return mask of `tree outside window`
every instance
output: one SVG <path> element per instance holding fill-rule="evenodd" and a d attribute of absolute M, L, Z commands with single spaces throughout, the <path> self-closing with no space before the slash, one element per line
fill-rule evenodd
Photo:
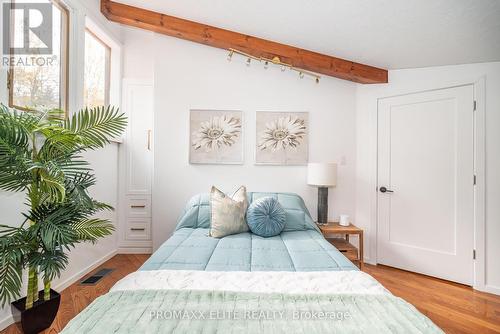
<path fill-rule="evenodd" d="M 108 105 L 109 103 L 109 85 L 111 48 L 98 38 L 94 33 L 87 29 L 85 33 L 85 45 L 84 88 L 84 106 L 89 108 L 97 106 Z"/>
<path fill-rule="evenodd" d="M 48 108 L 67 109 L 67 79 L 68 37 L 69 19 L 67 9 L 56 0 L 50 2 L 52 6 L 52 55 L 39 54 L 21 55 L 13 55 L 14 62 L 10 66 L 8 81 L 9 95 L 9 106 L 23 110 L 41 109 Z M 23 40 L 23 35 L 26 30 L 24 26 L 25 12 L 16 9 L 15 2 L 11 10 L 10 33 L 11 47 Z M 31 36 L 30 41 L 30 47 L 41 47 L 43 42 Z M 36 21 L 37 17 L 29 18 Z"/>

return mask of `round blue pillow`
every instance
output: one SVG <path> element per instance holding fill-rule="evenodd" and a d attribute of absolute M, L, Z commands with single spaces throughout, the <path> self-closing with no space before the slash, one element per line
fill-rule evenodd
<path fill-rule="evenodd" d="M 278 201 L 278 200 L 272 197 L 264 197 L 256 200 L 251 203 L 247 211 L 247 223 L 251 231 L 255 234 L 264 237 L 268 237 L 275 236 L 281 233 L 285 226 L 286 215 L 284 210 Z"/>

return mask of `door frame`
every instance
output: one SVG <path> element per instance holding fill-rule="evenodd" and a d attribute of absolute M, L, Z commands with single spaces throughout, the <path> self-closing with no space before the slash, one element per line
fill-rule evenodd
<path fill-rule="evenodd" d="M 476 108 L 474 112 L 474 172 L 476 176 L 476 184 L 474 188 L 474 246 L 476 258 L 473 262 L 473 289 L 495 293 L 499 291 L 493 291 L 486 285 L 485 264 L 486 251 L 485 246 L 485 167 L 485 132 L 486 90 L 486 77 L 484 76 L 472 82 L 465 82 L 461 84 L 430 89 L 407 92 L 400 94 L 377 97 L 377 110 L 375 122 L 375 151 L 373 165 L 373 170 L 371 186 L 374 190 L 371 199 L 372 207 L 370 211 L 371 220 L 370 229 L 371 233 L 370 242 L 370 251 L 371 255 L 369 263 L 378 264 L 377 252 L 378 232 L 378 159 L 379 101 L 383 99 L 452 88 L 471 85 L 473 86 L 474 101 L 476 102 Z"/>

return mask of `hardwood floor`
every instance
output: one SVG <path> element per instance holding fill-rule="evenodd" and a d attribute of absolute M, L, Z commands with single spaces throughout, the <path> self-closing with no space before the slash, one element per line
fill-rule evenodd
<path fill-rule="evenodd" d="M 500 296 L 481 292 L 474 290 L 470 287 L 431 277 L 380 265 L 376 266 L 365 265 L 364 271 L 370 274 L 395 295 L 404 299 L 413 305 L 447 333 L 472 333 L 477 334 L 500 333 Z"/>
<path fill-rule="evenodd" d="M 117 255 L 112 258 L 95 270 L 91 272 L 88 276 L 101 268 L 114 268 L 115 270 L 103 278 L 94 286 L 85 286 L 81 285 L 77 282 L 61 292 L 61 302 L 58 314 L 51 327 L 43 333 L 50 334 L 59 333 L 66 325 L 69 321 L 93 301 L 97 297 L 104 294 L 119 280 L 128 274 L 136 270 L 145 262 L 149 255 L 136 255 L 129 254 L 125 255 Z M 20 325 L 14 324 L 0 332 L 2 334 L 9 334 L 22 333 Z"/>
<path fill-rule="evenodd" d="M 384 266 L 365 265 L 363 270 L 373 276 L 395 295 L 401 297 L 414 305 L 423 313 L 431 319 L 447 333 L 472 333 L 477 334 L 500 333 L 500 296 L 478 292 L 469 287 L 430 277 Z M 129 273 L 135 271 L 147 259 L 149 255 L 117 255 L 105 263 L 100 267 L 115 268 L 115 271 L 104 278 L 95 286 L 82 286 L 76 283 L 63 291 L 60 310 L 51 328 L 44 333 L 49 334 L 57 333 L 77 314 L 99 296 L 107 292 L 114 283 Z M 12 325 L 0 333 L 5 334 L 22 333 L 16 325 Z"/>

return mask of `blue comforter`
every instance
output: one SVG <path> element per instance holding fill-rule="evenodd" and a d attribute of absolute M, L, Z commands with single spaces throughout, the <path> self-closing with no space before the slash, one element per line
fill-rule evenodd
<path fill-rule="evenodd" d="M 278 236 L 267 238 L 260 237 L 251 233 L 242 233 L 228 236 L 219 239 L 208 236 L 210 224 L 210 211 L 209 194 L 200 194 L 191 198 L 179 220 L 175 233 L 161 246 L 141 268 L 141 270 L 153 270 L 164 269 L 187 270 L 228 271 L 321 271 L 344 270 L 357 270 L 357 267 L 328 242 L 323 237 L 314 223 L 301 197 L 295 194 L 285 193 L 248 193 L 249 202 L 261 197 L 267 196 L 276 197 L 286 212 L 286 221 L 284 231 Z"/>
<path fill-rule="evenodd" d="M 145 263 L 140 270 L 174 269 L 179 270 L 235 271 L 320 271 L 343 270 L 358 270 L 351 262 L 317 232 L 313 230 L 283 232 L 278 236 L 267 238 L 260 237 L 251 233 L 242 233 L 225 237 L 220 239 L 209 237 L 207 228 L 180 228 Z"/>

